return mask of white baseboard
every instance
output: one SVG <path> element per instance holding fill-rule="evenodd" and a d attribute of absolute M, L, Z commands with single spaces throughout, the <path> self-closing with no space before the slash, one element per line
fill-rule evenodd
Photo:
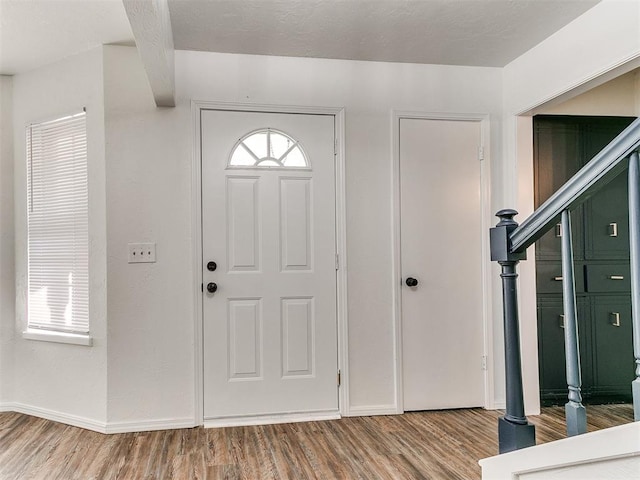
<path fill-rule="evenodd" d="M 204 423 L 204 428 L 243 426 L 260 425 L 287 423 L 305 422 L 314 421 L 334 420 L 342 418 L 337 410 L 330 410 L 328 411 L 318 411 L 294 413 L 273 414 L 253 415 L 232 416 L 213 418 L 205 418 Z"/>
<path fill-rule="evenodd" d="M 2 403 L 0 406 L 0 412 L 15 412 L 33 416 L 69 425 L 94 431 L 105 434 L 128 433 L 147 431 L 165 430 L 194 427 L 194 422 L 192 418 L 150 420 L 119 422 L 100 422 L 95 420 L 47 409 L 40 408 L 18 403 Z"/>
<path fill-rule="evenodd" d="M 106 433 L 106 423 L 87 418 L 43 408 L 31 406 L 19 403 L 5 403 L 0 406 L 0 410 L 6 412 L 15 412 L 33 416 L 61 423 L 102 433 Z"/>
<path fill-rule="evenodd" d="M 0 413 L 15 412 L 16 412 L 16 410 L 13 405 L 13 403 L 8 403 L 4 402 L 6 403 L 0 403 Z"/>
<path fill-rule="evenodd" d="M 389 405 L 381 405 L 359 406 L 351 406 L 349 409 L 349 416 L 365 416 L 388 415 L 396 415 L 401 413 L 394 404 Z"/>
<path fill-rule="evenodd" d="M 138 432 L 190 428 L 195 426 L 193 418 L 182 418 L 180 419 L 171 419 L 149 420 L 138 421 L 116 422 L 107 422 L 105 433 L 109 434 Z"/>

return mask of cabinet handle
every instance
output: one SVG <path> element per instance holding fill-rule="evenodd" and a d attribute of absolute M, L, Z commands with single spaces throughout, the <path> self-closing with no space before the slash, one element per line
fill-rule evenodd
<path fill-rule="evenodd" d="M 561 223 L 557 223 L 555 227 L 555 237 L 560 238 L 562 237 L 562 227 Z"/>
<path fill-rule="evenodd" d="M 616 312 L 611 312 L 610 315 L 610 324 L 615 327 L 620 327 L 620 313 Z"/>
<path fill-rule="evenodd" d="M 624 280 L 624 276 L 622 275 L 610 275 L 609 278 L 611 280 Z"/>
<path fill-rule="evenodd" d="M 618 235 L 618 226 L 616 222 L 613 222 L 609 224 L 609 236 L 612 237 L 617 237 Z"/>
<path fill-rule="evenodd" d="M 562 329 L 566 328 L 565 327 L 565 315 L 559 315 L 559 327 Z"/>
<path fill-rule="evenodd" d="M 561 276 L 557 276 L 553 277 L 553 280 L 556 281 L 562 281 L 563 279 L 563 277 Z"/>

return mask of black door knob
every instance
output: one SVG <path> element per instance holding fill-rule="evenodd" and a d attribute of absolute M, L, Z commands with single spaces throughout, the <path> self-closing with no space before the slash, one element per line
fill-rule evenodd
<path fill-rule="evenodd" d="M 418 285 L 418 280 L 414 278 L 410 277 L 409 276 L 406 280 L 406 285 L 410 287 L 414 287 Z"/>
<path fill-rule="evenodd" d="M 207 269 L 210 271 L 214 271 L 217 269 L 217 265 L 216 262 L 211 261 L 207 263 Z"/>
<path fill-rule="evenodd" d="M 209 293 L 213 293 L 217 291 L 218 287 L 216 283 L 212 282 L 211 282 L 207 284 L 207 290 Z"/>

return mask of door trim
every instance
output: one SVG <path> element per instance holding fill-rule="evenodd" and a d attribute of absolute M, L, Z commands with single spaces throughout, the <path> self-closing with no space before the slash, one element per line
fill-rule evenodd
<path fill-rule="evenodd" d="M 193 263 L 194 347 L 194 426 L 204 425 L 204 380 L 203 363 L 204 359 L 203 330 L 203 303 L 201 287 L 203 283 L 202 270 L 202 201 L 201 140 L 201 110 L 238 111 L 264 113 L 277 113 L 331 115 L 335 120 L 334 135 L 336 143 L 335 154 L 335 185 L 336 251 L 339 256 L 339 268 L 336 273 L 336 302 L 338 365 L 341 375 L 341 385 L 337 387 L 339 412 L 341 416 L 349 416 L 348 330 L 346 220 L 345 133 L 345 108 L 268 105 L 216 102 L 192 100 L 191 105 L 193 138 L 192 153 L 192 216 L 191 223 Z M 270 418 L 268 423 L 277 423 L 276 418 Z"/>
<path fill-rule="evenodd" d="M 404 413 L 402 323 L 401 290 L 402 286 L 401 257 L 400 162 L 400 119 L 446 120 L 479 122 L 481 130 L 480 145 L 483 149 L 483 160 L 477 160 L 481 163 L 480 174 L 481 204 L 482 219 L 481 224 L 482 231 L 488 233 L 492 219 L 490 190 L 491 168 L 490 143 L 490 120 L 488 114 L 474 114 L 438 113 L 415 111 L 391 110 L 392 150 L 392 285 L 394 351 L 395 373 L 395 407 L 398 414 Z M 491 268 L 488 235 L 482 235 L 482 287 L 483 307 L 482 311 L 483 331 L 483 347 L 486 367 L 484 371 L 484 409 L 494 409 L 493 327 L 492 323 Z"/>

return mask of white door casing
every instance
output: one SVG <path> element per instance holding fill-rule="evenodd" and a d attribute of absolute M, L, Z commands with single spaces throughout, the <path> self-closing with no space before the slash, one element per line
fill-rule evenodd
<path fill-rule="evenodd" d="M 205 425 L 222 425 L 276 421 L 280 418 L 325 418 L 338 416 L 337 358 L 334 121 L 334 115 L 289 114 L 240 111 L 201 110 L 202 206 L 203 351 L 203 388 Z M 271 128 L 285 133 L 299 142 L 310 161 L 311 168 L 240 168 L 227 166 L 233 147 L 245 134 L 263 128 Z M 214 281 L 219 289 L 213 294 L 207 292 L 206 285 Z M 216 271 L 210 271 L 205 267 L 210 260 L 217 263 Z"/>
<path fill-rule="evenodd" d="M 404 410 L 421 410 L 485 406 L 485 373 L 483 369 L 485 346 L 483 286 L 483 203 L 481 187 L 481 163 L 479 159 L 482 132 L 481 122 L 444 119 L 398 118 L 400 241 L 400 281 L 402 352 L 402 393 Z M 405 283 L 409 276 L 418 280 L 418 286 L 410 287 Z"/>

